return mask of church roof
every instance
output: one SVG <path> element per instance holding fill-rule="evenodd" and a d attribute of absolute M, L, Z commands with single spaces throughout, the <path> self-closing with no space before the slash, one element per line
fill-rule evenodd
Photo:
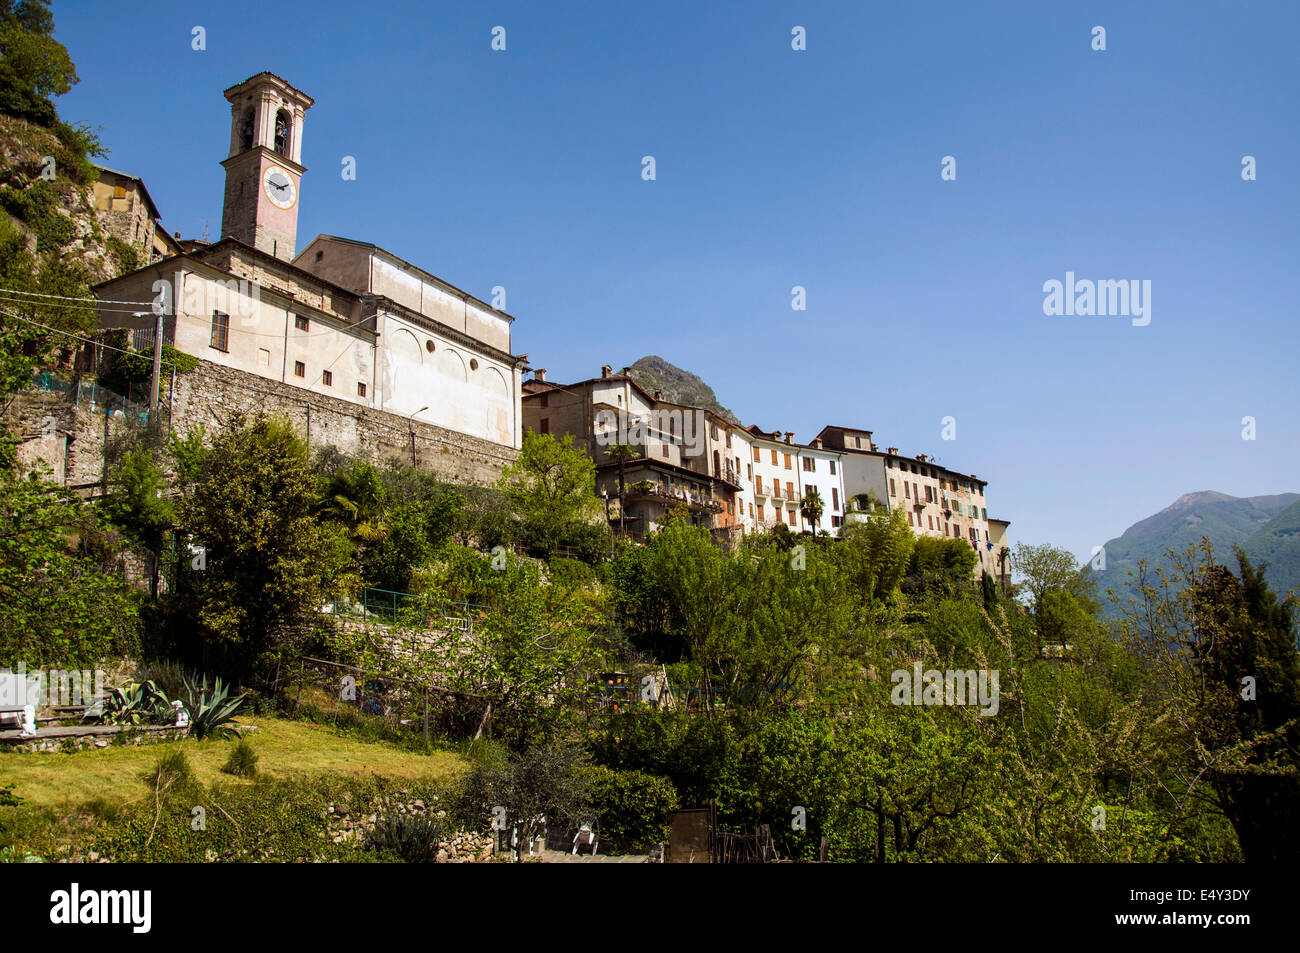
<path fill-rule="evenodd" d="M 357 246 L 381 253 L 424 277 L 481 306 L 513 323 L 516 319 L 506 312 L 494 307 L 475 296 L 453 285 L 449 282 L 417 266 L 405 259 L 373 243 L 323 233 L 318 235 L 308 243 L 295 259 L 303 257 L 311 244 L 321 239 Z"/>

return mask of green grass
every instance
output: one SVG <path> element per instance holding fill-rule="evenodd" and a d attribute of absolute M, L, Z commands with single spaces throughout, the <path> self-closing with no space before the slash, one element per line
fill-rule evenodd
<path fill-rule="evenodd" d="M 22 809 L 43 808 L 66 810 L 93 804 L 100 808 L 125 805 L 145 799 L 149 792 L 142 779 L 168 751 L 183 749 L 198 781 L 206 786 L 214 782 L 252 784 L 221 772 L 237 742 L 214 739 L 200 743 L 189 739 L 178 743 L 110 747 L 67 753 L 22 754 L 9 752 L 0 755 L 0 780 L 22 799 Z M 438 750 L 427 755 L 385 742 L 344 737 L 327 726 L 272 717 L 240 717 L 237 722 L 257 728 L 246 735 L 259 757 L 258 776 L 283 779 L 323 774 L 364 776 L 373 774 L 392 779 L 437 780 L 449 778 L 467 765 L 458 754 Z"/>

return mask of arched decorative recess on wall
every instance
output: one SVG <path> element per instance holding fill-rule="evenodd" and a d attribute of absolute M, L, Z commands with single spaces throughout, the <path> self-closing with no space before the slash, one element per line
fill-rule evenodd
<path fill-rule="evenodd" d="M 440 376 L 456 382 L 463 383 L 467 381 L 467 371 L 465 363 L 460 354 L 451 348 L 447 347 L 439 350 L 437 360 L 437 366 Z"/>

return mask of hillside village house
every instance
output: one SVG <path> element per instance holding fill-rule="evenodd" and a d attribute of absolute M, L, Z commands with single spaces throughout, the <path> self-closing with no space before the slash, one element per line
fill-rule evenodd
<path fill-rule="evenodd" d="M 92 186 L 93 204 L 108 232 L 134 249 L 142 262 L 148 263 L 180 252 L 180 243 L 163 229 L 159 211 L 140 177 L 98 165 L 99 176 Z"/>
<path fill-rule="evenodd" d="M 827 425 L 818 436 L 823 444 L 840 452 L 846 489 L 850 503 L 850 519 L 862 517 L 876 505 L 888 510 L 903 509 L 915 534 L 965 539 L 979 555 L 978 570 L 989 572 L 995 579 L 1000 577 L 998 554 L 1005 545 L 1007 521 L 989 520 L 984 490 L 988 483 L 972 474 L 962 474 L 936 464 L 926 453 L 906 458 L 893 446 L 881 452 L 871 439 L 871 431 Z M 1000 535 L 994 537 L 994 523 Z"/>
<path fill-rule="evenodd" d="M 161 281 L 171 307 L 164 324 L 164 340 L 212 364 L 518 450 L 521 443 L 521 378 L 527 357 L 511 354 L 512 317 L 374 244 L 321 234 L 297 252 L 297 221 L 301 183 L 304 116 L 314 100 L 278 76 L 264 71 L 224 91 L 231 106 L 231 133 L 220 239 L 216 243 L 184 242 L 172 256 L 96 287 L 102 327 L 154 327 L 151 313 L 131 315 L 115 302 L 155 300 L 155 283 Z"/>
<path fill-rule="evenodd" d="M 626 374 L 615 374 L 607 364 L 599 377 L 563 386 L 546 380 L 543 368 L 526 384 L 522 410 L 525 426 L 538 433 L 572 434 L 574 446 L 586 452 L 596 463 L 597 492 L 617 504 L 620 465 L 608 452 L 614 444 L 629 444 L 637 455 L 622 464 L 625 492 L 623 513 L 613 513 L 614 525 L 621 525 L 629 535 L 641 536 L 651 531 L 672 510 L 679 507 L 693 523 L 715 528 L 730 502 L 734 513 L 735 474 L 714 476 L 709 469 L 716 449 L 720 468 L 725 441 L 717 424 L 721 418 L 658 400 Z"/>
<path fill-rule="evenodd" d="M 674 403 L 646 391 L 627 372 L 616 374 L 605 364 L 600 377 L 565 385 L 547 381 L 544 368 L 523 385 L 523 426 L 538 433 L 573 434 L 575 444 L 597 462 L 597 489 L 613 502 L 618 498 L 618 463 L 607 451 L 614 443 L 630 443 L 637 455 L 623 464 L 626 493 L 625 529 L 637 537 L 652 530 L 676 506 L 683 506 L 693 522 L 718 530 L 769 531 L 779 522 L 796 532 L 816 531 L 838 536 L 846 522 L 865 518 L 868 511 L 903 509 L 915 535 L 964 539 L 979 555 L 976 569 L 1003 578 L 1007 522 L 988 518 L 984 480 L 940 466 L 923 454 L 905 458 L 893 447 L 882 453 L 867 429 L 827 426 L 808 444 L 796 443 L 793 433 L 744 427 L 707 410 Z M 823 500 L 823 513 L 813 528 L 799 508 L 813 488 Z"/>

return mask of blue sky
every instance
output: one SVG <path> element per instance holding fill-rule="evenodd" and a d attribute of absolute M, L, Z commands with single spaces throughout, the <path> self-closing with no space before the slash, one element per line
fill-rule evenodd
<path fill-rule="evenodd" d="M 83 81 L 58 102 L 62 116 L 101 127 L 111 166 L 143 176 L 170 230 L 218 238 L 230 110 L 220 91 L 266 68 L 316 97 L 306 121 L 298 246 L 320 231 L 374 242 L 484 299 L 500 284 L 516 320 L 514 348 L 561 382 L 655 353 L 701 375 L 745 422 L 810 438 L 826 423 L 868 427 L 878 440 L 989 480 L 990 513 L 1011 520 L 1014 539 L 1060 544 L 1081 555 L 1189 491 L 1212 489 L 1239 496 L 1300 491 L 1300 431 L 1296 411 L 1300 58 L 1295 51 L 1300 5 L 1292 3 L 464 3 L 54 3 L 58 37 L 69 49 Z M 1044 281 L 1077 278 L 1151 280 L 1151 324 L 1140 328 L 1123 316 L 1044 316 Z M 807 311 L 791 310 L 792 286 L 807 288 Z M 1242 156 L 1256 157 L 1258 180 L 1242 181 Z M 940 181 L 944 155 L 956 157 L 957 180 Z M 793 26 L 807 28 L 807 51 L 791 50 Z M 491 51 L 491 29 L 506 27 L 506 52 Z M 342 156 L 356 156 L 357 180 L 341 179 Z M 1106 27 L 1106 52 L 1090 49 L 1093 26 Z M 190 49 L 193 26 L 206 28 L 206 51 Z M 643 155 L 655 156 L 657 180 L 641 179 Z M 956 417 L 956 440 L 941 440 L 943 417 Z M 1256 440 L 1242 440 L 1243 416 L 1256 418 Z"/>

